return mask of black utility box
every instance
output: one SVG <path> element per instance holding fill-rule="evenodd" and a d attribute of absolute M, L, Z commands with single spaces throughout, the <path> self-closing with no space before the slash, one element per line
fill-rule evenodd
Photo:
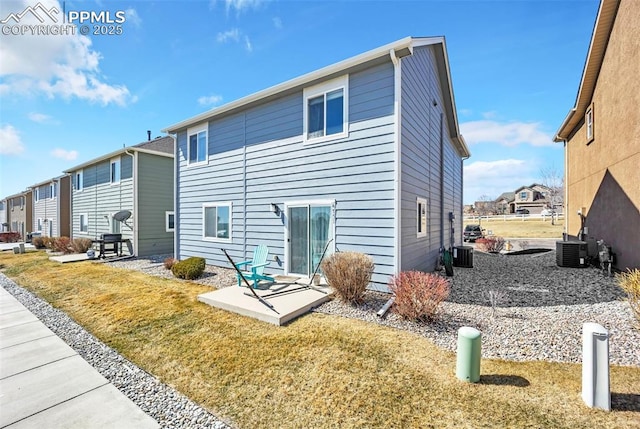
<path fill-rule="evenodd" d="M 457 267 L 473 268 L 473 246 L 458 246 L 453 248 L 453 265 Z"/>

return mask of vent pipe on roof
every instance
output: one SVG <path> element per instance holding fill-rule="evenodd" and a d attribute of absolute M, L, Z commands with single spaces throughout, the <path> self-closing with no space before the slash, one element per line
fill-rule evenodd
<path fill-rule="evenodd" d="M 151 141 L 151 130 L 147 130 L 148 140 L 149 141 Z"/>

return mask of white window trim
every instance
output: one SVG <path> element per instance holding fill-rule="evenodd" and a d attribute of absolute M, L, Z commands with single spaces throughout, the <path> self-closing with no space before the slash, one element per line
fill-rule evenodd
<path fill-rule="evenodd" d="M 119 185 L 121 180 L 122 172 L 121 156 L 110 160 L 110 181 L 111 185 Z M 114 182 L 113 171 L 113 166 L 114 164 L 118 164 L 119 176 Z"/>
<path fill-rule="evenodd" d="M 40 198 L 39 187 L 36 187 L 33 192 L 34 200 L 34 202 L 38 202 Z"/>
<path fill-rule="evenodd" d="M 416 200 L 416 212 L 417 216 L 416 225 L 416 238 L 422 238 L 427 236 L 428 224 L 428 219 L 427 198 L 417 197 Z M 425 219 L 424 230 L 420 231 L 419 229 L 421 225 L 421 215 L 418 214 L 418 209 L 420 206 L 421 203 L 424 207 L 425 215 L 424 213 Z"/>
<path fill-rule="evenodd" d="M 221 202 L 203 203 L 202 208 L 202 240 L 212 242 L 222 242 L 227 243 L 232 242 L 232 238 L 233 210 L 233 205 L 231 201 Z M 205 208 L 212 207 L 219 207 L 222 206 L 229 206 L 229 238 L 208 237 L 204 235 L 206 230 L 205 225 Z"/>
<path fill-rule="evenodd" d="M 81 213 L 77 216 L 79 216 L 79 233 L 82 234 L 88 234 L 89 230 L 89 226 L 88 215 L 87 213 Z M 82 220 L 83 216 L 86 220 L 87 230 L 85 231 L 82 230 L 82 225 L 83 227 Z"/>
<path fill-rule="evenodd" d="M 207 123 L 194 127 L 188 128 L 187 132 L 186 147 L 186 158 L 187 166 L 197 166 L 204 165 L 208 164 L 209 160 L 208 153 L 209 140 L 208 133 L 208 123 Z M 205 138 L 206 144 L 204 157 L 204 161 L 200 161 L 190 162 L 190 136 L 198 134 L 204 131 L 205 133 Z"/>
<path fill-rule="evenodd" d="M 50 199 L 52 199 L 56 198 L 56 197 L 55 193 L 56 187 L 55 183 L 51 183 L 49 186 L 50 194 Z"/>
<path fill-rule="evenodd" d="M 173 211 L 165 211 L 165 226 L 166 232 L 174 232 L 175 230 L 175 212 Z M 169 218 L 172 214 L 174 218 L 174 228 L 170 228 L 169 225 Z M 204 225 L 203 227 L 203 235 L 204 233 Z M 204 214 L 204 209 L 203 211 L 203 216 Z"/>
<path fill-rule="evenodd" d="M 37 221 L 37 231 L 41 232 L 42 230 L 43 224 L 43 220 L 42 218 L 38 218 Z"/>
<path fill-rule="evenodd" d="M 303 93 L 303 143 L 308 144 L 319 143 L 344 138 L 348 136 L 349 120 L 349 113 L 348 109 L 349 105 L 349 90 L 348 86 L 349 80 L 349 74 L 333 79 L 311 87 L 304 88 Z M 338 89 L 343 89 L 343 132 L 314 138 L 308 138 L 308 99 L 333 91 Z M 326 127 L 326 114 L 325 116 L 325 129 Z M 325 104 L 326 107 L 326 99 Z"/>
<path fill-rule="evenodd" d="M 594 120 L 594 108 L 593 103 L 586 109 L 585 115 L 585 129 L 587 144 L 591 143 L 594 139 L 594 131 L 595 127 Z"/>
<path fill-rule="evenodd" d="M 81 192 L 84 188 L 84 183 L 83 170 L 78 170 L 75 174 L 75 187 L 77 192 Z"/>

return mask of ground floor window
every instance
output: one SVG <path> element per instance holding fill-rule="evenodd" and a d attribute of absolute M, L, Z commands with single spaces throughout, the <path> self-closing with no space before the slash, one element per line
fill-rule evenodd
<path fill-rule="evenodd" d="M 203 205 L 203 238 L 206 240 L 214 240 L 212 241 L 222 240 L 226 241 L 231 239 L 232 213 L 232 205 L 229 201 L 225 203 L 207 203 Z"/>
<path fill-rule="evenodd" d="M 86 214 L 80 214 L 79 217 L 79 222 L 80 232 L 88 232 L 88 215 Z"/>
<path fill-rule="evenodd" d="M 426 237 L 427 233 L 427 199 L 418 197 L 417 200 L 417 237 Z"/>
<path fill-rule="evenodd" d="M 166 232 L 173 232 L 175 229 L 175 217 L 174 212 L 170 211 L 165 211 L 165 216 Z"/>

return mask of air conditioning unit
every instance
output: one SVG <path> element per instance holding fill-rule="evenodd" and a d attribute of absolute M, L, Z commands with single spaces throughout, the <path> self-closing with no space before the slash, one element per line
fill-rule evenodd
<path fill-rule="evenodd" d="M 588 247 L 586 241 L 556 241 L 556 262 L 559 267 L 568 267 L 579 268 L 587 266 Z"/>

